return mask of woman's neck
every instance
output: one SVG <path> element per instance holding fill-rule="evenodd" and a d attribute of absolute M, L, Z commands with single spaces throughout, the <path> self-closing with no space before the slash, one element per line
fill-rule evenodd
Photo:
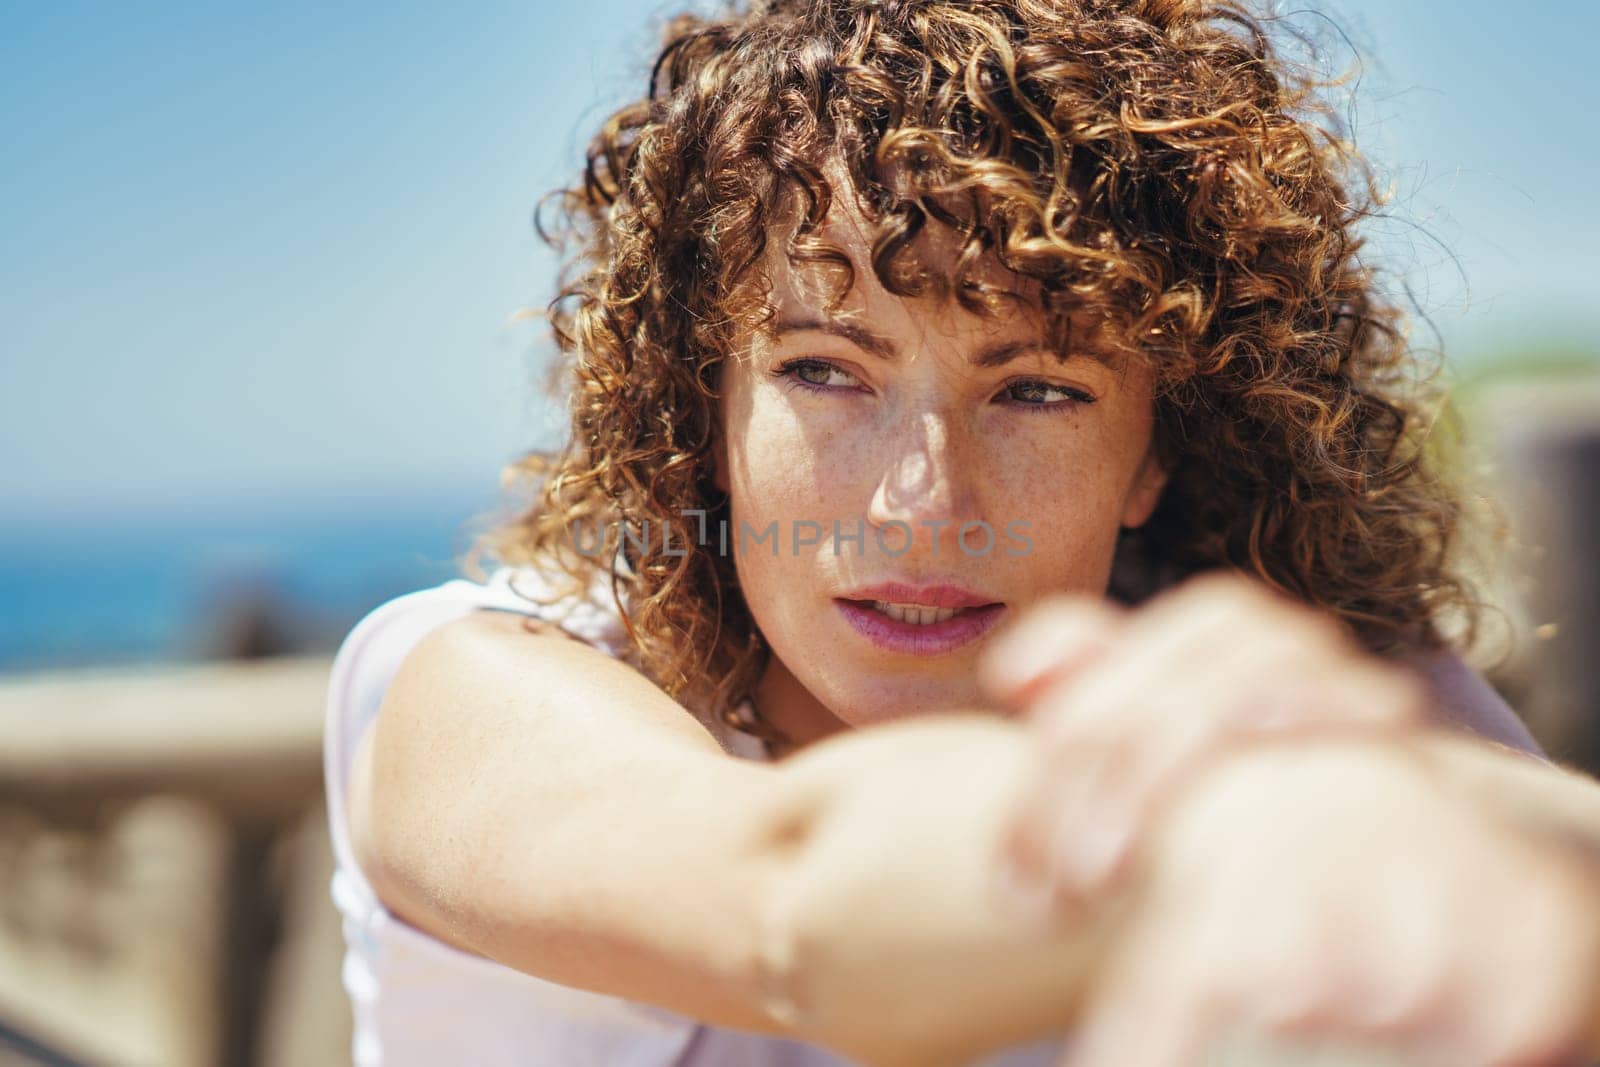
<path fill-rule="evenodd" d="M 799 749 L 833 734 L 849 729 L 848 724 L 839 719 L 796 679 L 776 655 L 769 657 L 769 662 L 755 688 L 753 696 L 757 714 L 793 742 L 789 750 Z"/>

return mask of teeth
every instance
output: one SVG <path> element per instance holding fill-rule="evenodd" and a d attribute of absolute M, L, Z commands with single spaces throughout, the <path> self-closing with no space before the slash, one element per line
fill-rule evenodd
<path fill-rule="evenodd" d="M 902 604 L 879 601 L 872 601 L 874 609 L 898 621 L 922 625 L 945 621 L 958 613 L 955 609 L 930 607 L 912 604 Z"/>

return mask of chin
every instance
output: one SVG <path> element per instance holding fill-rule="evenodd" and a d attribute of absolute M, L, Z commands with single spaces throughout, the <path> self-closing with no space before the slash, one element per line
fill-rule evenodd
<path fill-rule="evenodd" d="M 887 684 L 879 678 L 831 694 L 827 702 L 835 717 L 853 728 L 919 717 L 938 712 L 971 712 L 981 710 L 979 695 L 971 687 L 930 678 L 914 680 L 897 685 Z"/>

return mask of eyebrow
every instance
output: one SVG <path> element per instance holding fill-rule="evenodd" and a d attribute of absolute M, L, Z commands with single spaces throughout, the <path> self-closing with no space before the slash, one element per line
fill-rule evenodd
<path fill-rule="evenodd" d="M 775 333 L 780 335 L 791 332 L 818 332 L 843 338 L 863 350 L 889 362 L 897 361 L 900 353 L 894 342 L 857 324 L 837 319 L 783 319 L 776 324 Z M 979 352 L 971 361 L 973 365 L 985 368 L 1003 365 L 1030 351 L 1049 351 L 1044 346 L 1034 343 L 1012 341 L 989 346 Z"/>

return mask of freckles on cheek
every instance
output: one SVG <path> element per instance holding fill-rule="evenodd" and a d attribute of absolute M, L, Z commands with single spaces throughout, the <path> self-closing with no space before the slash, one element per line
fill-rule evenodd
<path fill-rule="evenodd" d="M 1110 446 L 1093 433 L 1042 435 L 1013 427 L 996 437 L 996 462 L 990 466 L 990 487 L 995 496 L 993 509 L 1003 521 L 1026 521 L 1032 537 L 1049 550 L 1049 557 L 1063 562 L 1098 557 L 1107 543 L 1115 543 L 1121 514 L 1120 467 L 1104 450 Z"/>
<path fill-rule="evenodd" d="M 784 403 L 771 397 L 756 397 L 741 439 L 742 458 L 738 478 L 742 510 L 753 518 L 759 515 L 800 515 L 800 510 L 815 502 L 818 491 L 818 470 L 826 469 L 826 458 L 819 456 L 816 438 Z"/>
<path fill-rule="evenodd" d="M 1011 419 L 988 437 L 984 480 L 992 493 L 996 495 L 1006 518 L 1040 518 L 1067 504 L 1081 478 L 1079 452 L 1059 435 L 1044 434 L 1016 424 L 1016 419 Z M 1030 416 L 1037 419 L 1051 416 Z"/>

